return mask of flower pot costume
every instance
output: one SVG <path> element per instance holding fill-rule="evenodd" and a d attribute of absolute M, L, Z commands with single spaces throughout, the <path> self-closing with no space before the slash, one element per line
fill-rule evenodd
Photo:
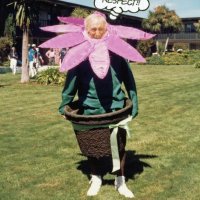
<path fill-rule="evenodd" d="M 134 28 L 122 26 L 116 26 L 106 23 L 106 32 L 98 39 L 91 37 L 87 28 L 87 23 L 82 19 L 71 17 L 60 17 L 57 19 L 66 24 L 45 27 L 41 29 L 46 31 L 59 32 L 64 33 L 41 44 L 40 47 L 47 48 L 70 48 L 63 60 L 60 70 L 62 72 L 67 72 L 67 76 L 64 88 L 62 94 L 62 102 L 59 108 L 60 113 L 66 116 L 67 119 L 71 121 L 74 129 L 79 146 L 83 155 L 87 156 L 93 168 L 92 172 L 93 176 L 91 180 L 92 184 L 88 192 L 88 196 L 92 196 L 97 194 L 102 183 L 97 168 L 96 161 L 102 157 L 112 155 L 113 165 L 113 172 L 117 172 L 120 177 L 124 175 L 124 167 L 127 126 L 127 122 L 136 116 L 138 112 L 137 92 L 134 78 L 129 65 L 125 59 L 137 62 L 145 62 L 145 59 L 130 45 L 122 39 L 135 39 L 144 40 L 152 38 L 154 35 L 142 31 Z M 116 183 L 118 191 L 123 195 L 127 197 L 133 197 L 132 192 L 128 190 L 125 184 L 124 178 L 117 178 Z M 104 18 L 105 21 L 105 17 L 102 13 L 96 12 L 91 17 Z M 127 98 L 121 84 L 124 84 L 128 96 Z M 74 101 L 75 94 L 78 93 L 78 100 Z"/>

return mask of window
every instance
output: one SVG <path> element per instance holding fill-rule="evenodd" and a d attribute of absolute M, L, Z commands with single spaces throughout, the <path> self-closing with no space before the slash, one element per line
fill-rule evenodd
<path fill-rule="evenodd" d="M 185 32 L 192 32 L 192 24 L 186 24 L 185 27 Z"/>
<path fill-rule="evenodd" d="M 39 20 L 40 26 L 46 26 L 50 24 L 51 19 L 51 15 L 47 13 L 49 12 L 45 11 L 39 11 Z"/>

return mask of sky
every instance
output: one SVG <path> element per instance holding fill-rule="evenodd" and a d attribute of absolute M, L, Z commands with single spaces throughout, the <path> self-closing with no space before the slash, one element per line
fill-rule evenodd
<path fill-rule="evenodd" d="M 153 9 L 159 5 L 164 5 L 170 9 L 171 10 L 175 10 L 176 14 L 180 17 L 182 18 L 193 17 L 200 17 L 200 0 L 148 0 L 150 5 L 146 11 L 140 11 L 136 13 L 131 13 L 125 12 L 122 14 L 126 14 L 134 16 L 139 17 L 147 18 L 148 16 L 149 11 L 153 11 Z M 75 4 L 88 6 L 94 8 L 94 1 L 96 0 L 64 0 L 62 1 L 70 2 Z"/>

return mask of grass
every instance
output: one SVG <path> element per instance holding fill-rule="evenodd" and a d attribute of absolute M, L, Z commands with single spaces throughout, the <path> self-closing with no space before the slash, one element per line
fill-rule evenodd
<path fill-rule="evenodd" d="M 87 177 L 88 167 L 86 158 L 81 155 L 70 123 L 60 117 L 57 110 L 60 103 L 60 96 L 62 88 L 58 86 L 42 86 L 33 82 L 23 85 L 19 83 L 20 75 L 13 76 L 10 72 L 6 74 L 0 74 L 0 151 L 1 155 L 0 164 L 0 199 L 5 200 L 82 200 L 87 199 L 106 200 L 124 199 L 114 189 L 113 185 L 114 175 L 108 174 L 104 177 L 105 183 L 97 197 L 91 198 L 86 198 L 86 193 L 89 186 Z M 139 115 L 130 125 L 132 136 L 128 141 L 127 146 L 128 153 L 127 160 L 127 184 L 134 192 L 136 199 L 145 200 L 198 200 L 200 195 L 200 152 L 199 148 L 200 144 L 199 136 L 200 124 L 200 84 L 199 80 L 200 71 L 191 66 L 134 66 L 133 70 L 137 84 L 139 100 Z"/>

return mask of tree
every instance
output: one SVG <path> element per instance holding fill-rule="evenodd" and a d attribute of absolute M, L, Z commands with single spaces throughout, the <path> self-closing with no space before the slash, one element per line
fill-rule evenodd
<path fill-rule="evenodd" d="M 194 23 L 195 29 L 196 31 L 200 33 L 200 21 L 199 19 L 197 23 Z"/>
<path fill-rule="evenodd" d="M 10 13 L 7 18 L 5 22 L 4 35 L 4 36 L 9 38 L 13 41 L 11 42 L 14 42 L 14 40 L 16 33 L 16 26 L 15 26 L 13 14 Z"/>
<path fill-rule="evenodd" d="M 142 23 L 143 28 L 150 31 L 154 33 L 166 33 L 167 35 L 167 37 L 163 54 L 165 54 L 165 52 L 167 48 L 170 34 L 178 32 L 180 32 L 183 28 L 182 20 L 179 17 L 175 12 L 174 10 L 170 10 L 165 6 L 159 6 L 154 9 L 154 12 L 150 11 L 147 19 L 144 19 Z M 158 49 L 158 40 L 157 43 L 157 51 Z"/>
<path fill-rule="evenodd" d="M 154 44 L 155 43 L 153 39 L 149 39 L 151 40 L 142 40 L 138 41 L 137 46 L 138 51 L 145 57 L 149 57 L 151 54 L 151 49 Z"/>
<path fill-rule="evenodd" d="M 0 37 L 0 66 L 4 61 L 8 60 L 8 56 L 10 49 L 10 47 L 13 43 L 12 39 L 8 37 Z"/>
<path fill-rule="evenodd" d="M 16 24 L 17 27 L 18 25 L 23 32 L 22 41 L 22 66 L 21 83 L 25 83 L 29 82 L 29 78 L 28 61 L 28 42 L 29 38 L 30 26 L 32 24 L 36 21 L 37 15 L 37 10 L 35 6 L 36 5 L 36 0 L 17 0 L 13 1 L 10 1 L 12 2 L 8 5 L 14 5 L 14 9 Z"/>
<path fill-rule="evenodd" d="M 84 18 L 91 14 L 91 11 L 87 9 L 78 7 L 76 7 L 71 14 L 71 16 L 75 17 Z"/>

